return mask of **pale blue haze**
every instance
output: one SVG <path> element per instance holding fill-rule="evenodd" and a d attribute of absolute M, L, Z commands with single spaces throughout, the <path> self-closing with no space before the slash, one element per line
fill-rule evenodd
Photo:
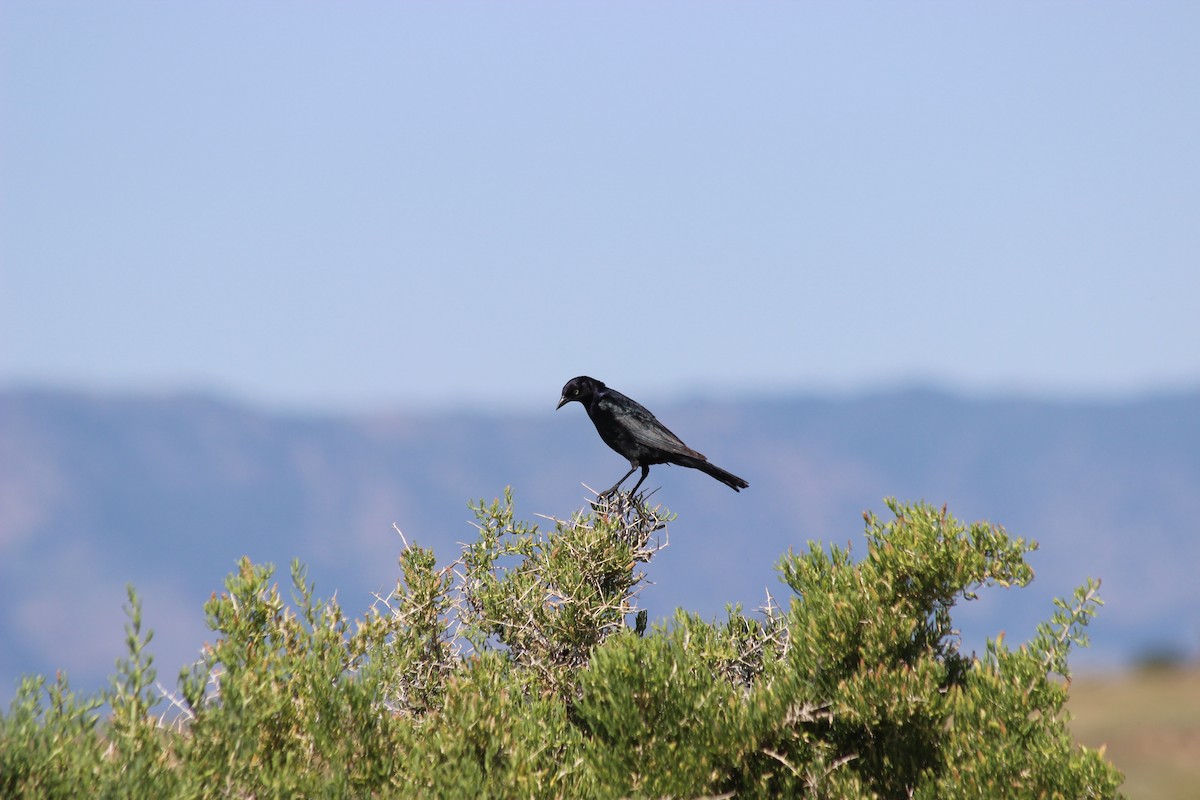
<path fill-rule="evenodd" d="M 1081 396 L 1195 386 L 1200 377 L 1200 5 L 1193 3 L 74 3 L 7 1 L 0 9 L 0 385 L 48 384 L 114 390 L 215 390 L 279 408 L 552 406 L 565 379 L 588 372 L 643 400 L 706 393 L 857 389 L 918 381 L 960 390 Z"/>

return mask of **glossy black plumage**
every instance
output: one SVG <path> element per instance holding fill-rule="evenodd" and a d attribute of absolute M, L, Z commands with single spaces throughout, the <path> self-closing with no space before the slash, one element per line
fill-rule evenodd
<path fill-rule="evenodd" d="M 564 387 L 557 409 L 570 402 L 581 402 L 604 442 L 631 462 L 631 468 L 617 483 L 601 495 L 610 495 L 637 469 L 641 468 L 641 475 L 631 493 L 635 493 L 647 476 L 651 465 L 669 463 L 701 470 L 737 491 L 749 487 L 746 481 L 708 462 L 705 456 L 687 446 L 640 404 L 597 380 L 584 375 L 571 379 Z"/>

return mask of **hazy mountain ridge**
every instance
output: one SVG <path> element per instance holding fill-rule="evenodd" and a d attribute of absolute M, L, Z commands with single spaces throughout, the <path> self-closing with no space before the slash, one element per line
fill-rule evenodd
<path fill-rule="evenodd" d="M 628 466 L 601 443 L 580 409 L 502 416 L 485 414 L 322 416 L 273 414 L 213 397 L 108 397 L 53 391 L 0 392 L 0 577 L 11 601 L 0 615 L 0 701 L 11 695 L 17 673 L 62 668 L 84 685 L 108 673 L 120 650 L 124 584 L 131 581 L 144 593 L 164 684 L 206 638 L 200 606 L 242 554 L 278 564 L 282 583 L 292 556 L 307 562 L 320 596 L 334 593 L 355 614 L 392 586 L 400 543 L 391 523 L 450 562 L 470 535 L 468 499 L 494 497 L 512 484 L 521 517 L 570 515 L 586 495 L 579 482 L 606 488 Z M 962 519 L 986 518 L 1043 544 L 1032 560 L 1039 577 L 1032 588 L 966 608 L 964 629 L 1021 636 L 1049 611 L 1049 597 L 1067 594 L 1089 574 L 1102 577 L 1107 604 L 1093 632 L 1095 651 L 1079 663 L 1120 661 L 1149 644 L 1169 643 L 1194 653 L 1200 638 L 1200 592 L 1192 576 L 1200 552 L 1200 391 L 1104 403 L 962 398 L 932 391 L 904 391 L 843 398 L 783 397 L 653 406 L 665 423 L 716 463 L 746 478 L 752 487 L 738 495 L 696 471 L 656 466 L 647 485 L 662 487 L 654 498 L 680 515 L 670 531 L 671 545 L 651 567 L 656 584 L 643 597 L 655 619 L 679 605 L 717 616 L 726 601 L 758 605 L 766 587 L 783 596 L 771 567 L 783 552 L 813 539 L 860 544 L 861 511 L 883 511 L 883 496 L 944 502 Z"/>

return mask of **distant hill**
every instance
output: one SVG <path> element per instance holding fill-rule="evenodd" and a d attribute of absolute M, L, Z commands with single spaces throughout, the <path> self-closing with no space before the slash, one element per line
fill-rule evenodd
<path fill-rule="evenodd" d="M 242 554 L 277 564 L 283 584 L 293 556 L 307 563 L 321 597 L 335 593 L 349 612 L 359 613 L 394 584 L 400 542 L 392 523 L 449 562 L 472 533 L 467 501 L 498 496 L 512 484 L 520 516 L 569 516 L 587 494 L 580 483 L 607 488 L 628 466 L 600 441 L 580 408 L 516 415 L 307 416 L 275 414 L 211 397 L 98 396 L 52 391 L 0 392 L 0 581 L 6 598 L 0 616 L 0 703 L 8 703 L 20 673 L 66 670 L 76 686 L 95 688 L 122 654 L 124 585 L 133 581 L 143 596 L 161 680 L 168 685 L 207 637 L 201 607 Z M 692 469 L 655 467 L 646 485 L 662 487 L 653 498 L 679 515 L 670 529 L 670 546 L 650 568 L 655 585 L 642 596 L 654 620 L 681 606 L 715 617 L 729 601 L 756 608 L 769 590 L 784 598 L 772 566 L 788 547 L 803 548 L 809 539 L 861 545 L 862 510 L 884 511 L 884 496 L 946 504 L 960 519 L 990 519 L 1043 545 L 1031 559 L 1039 577 L 1028 591 L 987 593 L 960 616 L 968 648 L 1001 629 L 1023 640 L 1051 610 L 1051 597 L 1067 595 L 1088 576 L 1101 577 L 1106 605 L 1092 631 L 1093 647 L 1075 665 L 1123 664 L 1151 647 L 1196 654 L 1200 626 L 1200 393 L 1155 396 L 1122 402 L 1047 402 L 1029 399 L 967 399 L 929 390 L 846 397 L 782 397 L 654 406 L 655 412 L 682 438 L 751 483 L 740 495 Z"/>

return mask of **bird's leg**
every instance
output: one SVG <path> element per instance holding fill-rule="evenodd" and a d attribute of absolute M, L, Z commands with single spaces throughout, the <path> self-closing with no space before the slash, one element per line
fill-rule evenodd
<path fill-rule="evenodd" d="M 641 468 L 642 472 L 640 477 L 630 493 L 631 497 L 635 496 L 639 487 L 649 474 L 649 466 L 644 464 Z M 633 470 L 629 471 L 631 475 Z"/>
<path fill-rule="evenodd" d="M 620 479 L 609 489 L 599 495 L 601 497 L 606 497 L 616 492 L 618 488 L 637 468 L 636 464 Z M 648 471 L 648 467 L 643 467 L 643 479 Z M 639 479 L 639 486 L 641 481 Z"/>

